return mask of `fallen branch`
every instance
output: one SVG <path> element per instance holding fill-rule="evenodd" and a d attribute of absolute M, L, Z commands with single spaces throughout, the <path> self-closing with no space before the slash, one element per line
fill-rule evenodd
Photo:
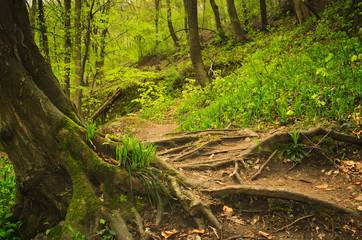
<path fill-rule="evenodd" d="M 122 90 L 121 88 L 117 88 L 117 89 L 107 101 L 92 115 L 90 119 L 93 121 L 104 111 L 122 94 Z"/>
<path fill-rule="evenodd" d="M 290 227 L 296 223 L 304 219 L 309 218 L 314 216 L 313 214 L 311 215 L 309 215 L 301 217 L 289 224 L 273 232 L 276 233 L 282 231 L 285 229 L 286 229 Z"/>
<path fill-rule="evenodd" d="M 275 155 L 278 151 L 279 150 L 275 150 L 267 160 L 256 173 L 252 176 L 250 180 L 252 181 L 256 179 L 267 165 Z"/>

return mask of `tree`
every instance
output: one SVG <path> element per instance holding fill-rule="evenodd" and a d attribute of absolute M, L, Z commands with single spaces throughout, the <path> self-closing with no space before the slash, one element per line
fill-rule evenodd
<path fill-rule="evenodd" d="M 260 5 L 261 15 L 262 29 L 265 30 L 266 30 L 267 25 L 268 25 L 267 15 L 266 2 L 265 0 L 260 0 Z"/>
<path fill-rule="evenodd" d="M 100 227 L 99 219 L 104 219 L 117 235 L 117 239 L 133 239 L 119 210 L 129 212 L 130 205 L 119 202 L 121 195 L 131 192 L 146 195 L 146 187 L 138 180 L 133 178 L 131 189 L 130 176 L 126 170 L 102 161 L 98 154 L 115 157 L 116 144 L 96 134 L 90 138 L 74 106 L 66 95 L 35 43 L 31 33 L 25 0 L 0 0 L 0 47 L 2 51 L 0 57 L 0 141 L 13 164 L 16 175 L 17 190 L 14 208 L 14 217 L 22 222 L 21 231 L 23 239 L 29 239 L 40 231 L 44 231 L 50 226 L 58 226 L 54 231 L 60 239 L 69 238 L 68 225 L 77 232 L 90 236 Z M 190 192 L 186 195 L 198 200 L 194 210 L 181 190 L 177 181 L 181 180 L 189 186 L 196 186 L 158 159 L 152 165 L 163 171 L 172 173 L 167 178 L 177 190 L 177 196 L 191 215 L 199 216 L 204 213 L 220 229 L 220 224 L 205 205 L 200 205 L 200 200 Z M 61 220 L 66 222 L 62 225 L 58 225 Z M 134 212 L 138 214 L 136 209 L 132 208 Z M 48 226 L 43 224 L 48 221 Z"/>
<path fill-rule="evenodd" d="M 171 13 L 172 11 L 171 7 L 170 0 L 166 0 L 167 8 L 167 18 L 168 28 L 171 36 L 173 40 L 174 44 L 176 48 L 180 48 L 180 46 L 178 38 L 174 30 L 172 22 Z"/>
<path fill-rule="evenodd" d="M 69 67 L 71 60 L 71 46 L 72 48 L 71 41 L 71 34 L 70 36 L 71 26 L 70 14 L 71 6 L 71 0 L 64 0 L 64 25 L 65 33 L 64 40 L 65 38 L 64 47 L 65 52 L 64 61 L 64 73 L 65 71 L 64 78 L 64 90 L 67 96 L 70 98 L 70 65 Z"/>
<path fill-rule="evenodd" d="M 199 38 L 198 25 L 197 4 L 197 0 L 185 0 L 185 6 L 187 10 L 188 21 L 189 31 L 189 38 L 190 54 L 193 67 L 196 76 L 196 80 L 201 87 L 205 87 L 207 83 L 211 81 L 206 71 L 202 60 L 200 42 Z"/>
<path fill-rule="evenodd" d="M 38 17 L 39 27 L 41 35 L 41 39 L 42 49 L 45 55 L 47 61 L 50 65 L 49 47 L 48 43 L 47 30 L 44 13 L 44 7 L 43 0 L 38 0 Z"/>
<path fill-rule="evenodd" d="M 44 228 L 44 223 L 48 222 L 53 225 L 64 219 L 71 224 L 73 228 L 84 233 L 92 233 L 97 224 L 96 215 L 110 219 L 119 218 L 118 214 L 105 209 L 99 195 L 95 189 L 104 183 L 105 193 L 110 183 L 104 180 L 108 178 L 120 190 L 129 184 L 125 180 L 127 175 L 123 170 L 117 169 L 103 162 L 99 158 L 86 143 L 86 137 L 84 125 L 80 122 L 72 103 L 66 96 L 50 68 L 40 53 L 33 39 L 29 25 L 25 2 L 21 0 L 0 0 L 0 47 L 2 51 L 0 58 L 0 102 L 0 140 L 13 164 L 16 173 L 17 191 L 13 215 L 23 222 L 22 228 L 23 238 L 28 239 Z M 121 235 L 119 228 L 113 227 Z M 123 236 L 127 235 L 126 231 Z"/>
<path fill-rule="evenodd" d="M 305 2 L 303 1 L 297 0 L 293 0 L 294 7 L 296 14 L 297 19 L 300 25 L 306 18 L 310 17 L 311 13 L 311 12 L 307 5 L 303 3 Z"/>
<path fill-rule="evenodd" d="M 219 11 L 218 7 L 215 1 L 216 0 L 210 0 L 210 4 L 213 10 L 217 31 L 222 40 L 225 41 L 226 39 L 226 37 L 221 23 Z"/>
<path fill-rule="evenodd" d="M 82 26 L 81 22 L 82 4 L 82 0 L 75 0 L 75 8 L 76 16 L 74 21 L 75 23 L 75 32 L 76 30 L 75 37 L 75 77 L 74 84 L 76 89 L 75 90 L 74 99 L 75 105 L 81 116 L 82 112 L 82 88 L 83 84 L 82 77 L 82 53 L 81 49 L 82 39 Z"/>
<path fill-rule="evenodd" d="M 227 0 L 227 7 L 229 15 L 229 17 L 231 22 L 232 28 L 234 35 L 234 40 L 239 43 L 244 41 L 246 38 L 246 34 L 244 30 L 241 25 L 237 12 L 235 6 L 234 0 Z"/>

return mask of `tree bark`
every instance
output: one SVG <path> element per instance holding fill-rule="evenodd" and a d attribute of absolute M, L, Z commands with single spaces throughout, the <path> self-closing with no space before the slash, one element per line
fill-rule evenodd
<path fill-rule="evenodd" d="M 75 0 L 75 10 L 76 14 L 75 21 L 75 32 L 76 30 L 75 37 L 75 78 L 74 83 L 75 87 L 74 102 L 79 114 L 82 115 L 82 89 L 81 89 L 83 85 L 82 78 L 82 56 L 81 51 L 82 29 L 81 18 L 82 4 L 82 0 Z"/>
<path fill-rule="evenodd" d="M 227 0 L 227 7 L 231 23 L 234 35 L 234 41 L 239 43 L 244 41 L 246 38 L 246 34 L 244 30 L 241 25 L 237 12 L 235 6 L 234 0 Z"/>
<path fill-rule="evenodd" d="M 178 38 L 175 32 L 173 27 L 171 13 L 172 13 L 171 8 L 170 0 L 166 0 L 167 8 L 167 18 L 168 28 L 171 36 L 173 40 L 174 44 L 177 49 L 181 47 L 180 46 Z"/>
<path fill-rule="evenodd" d="M 262 29 L 265 30 L 266 30 L 267 25 L 268 25 L 267 15 L 266 2 L 265 0 L 260 0 L 260 5 L 261 15 Z"/>
<path fill-rule="evenodd" d="M 224 42 L 226 40 L 226 36 L 222 26 L 220 18 L 219 9 L 215 1 L 216 0 L 210 0 L 210 4 L 213 10 L 215 21 L 216 28 L 219 35 Z"/>
<path fill-rule="evenodd" d="M 71 37 L 70 33 L 71 27 L 70 13 L 71 7 L 71 0 L 64 0 L 64 21 L 65 35 L 64 50 L 65 48 L 64 65 L 65 63 L 64 69 L 65 73 L 63 77 L 64 77 L 64 90 L 69 99 L 70 97 L 70 72 L 71 52 Z"/>
<path fill-rule="evenodd" d="M 202 87 L 205 87 L 208 82 L 210 82 L 210 79 L 205 70 L 201 54 L 201 50 L 199 36 L 198 28 L 197 5 L 197 0 L 185 0 L 186 7 L 188 16 L 189 34 L 189 38 L 190 54 L 193 67 L 197 83 Z"/>

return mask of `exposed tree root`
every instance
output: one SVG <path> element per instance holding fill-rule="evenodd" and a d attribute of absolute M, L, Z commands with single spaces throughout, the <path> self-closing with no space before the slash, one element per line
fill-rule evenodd
<path fill-rule="evenodd" d="M 354 136 L 338 132 L 328 129 L 321 127 L 315 127 L 317 128 L 312 128 L 306 131 L 300 132 L 299 140 L 303 140 L 307 137 L 310 138 L 314 136 L 327 135 L 332 138 L 336 140 L 355 144 L 362 145 L 362 138 L 358 138 Z M 291 136 L 286 132 L 281 133 L 276 133 L 265 139 L 259 142 L 259 144 L 243 152 L 240 156 L 245 156 L 252 155 L 258 152 L 261 147 L 265 151 L 269 151 L 275 147 L 272 147 L 278 144 L 293 142 Z"/>
<path fill-rule="evenodd" d="M 296 192 L 286 189 L 280 189 L 268 187 L 260 186 L 253 186 L 241 185 L 243 186 L 237 185 L 239 186 L 230 186 L 217 189 L 206 189 L 201 191 L 207 193 L 213 196 L 219 196 L 227 194 L 233 195 L 238 194 L 252 195 L 265 197 L 285 199 L 288 200 L 292 200 L 320 206 L 333 209 L 339 212 L 341 212 L 354 215 L 359 217 L 359 213 L 351 209 L 337 205 L 337 204 L 333 203 L 310 196 L 302 193 Z"/>

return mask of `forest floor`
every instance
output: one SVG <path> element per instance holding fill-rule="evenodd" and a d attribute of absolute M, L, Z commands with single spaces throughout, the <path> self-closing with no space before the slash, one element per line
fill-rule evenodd
<path fill-rule="evenodd" d="M 210 130 L 190 132 L 175 132 L 177 124 L 157 124 L 134 117 L 125 117 L 104 125 L 101 132 L 118 136 L 129 133 L 141 141 L 150 141 L 156 144 L 158 148 L 157 156 L 188 177 L 202 181 L 210 186 L 209 191 L 196 190 L 198 198 L 208 205 L 222 225 L 222 233 L 205 223 L 205 228 L 199 229 L 193 225 L 192 219 L 178 206 L 165 207 L 161 222 L 156 224 L 156 209 L 145 207 L 142 213 L 146 230 L 155 239 L 313 239 L 361 239 L 362 233 L 361 219 L 362 205 L 362 178 L 361 145 L 337 141 L 326 135 L 308 137 L 304 139 L 305 152 L 310 153 L 297 164 L 287 158 L 283 152 L 291 143 L 274 142 L 270 144 L 279 150 L 273 154 L 274 150 L 268 149 L 262 143 L 273 136 L 288 132 L 286 128 L 257 132 L 247 129 L 230 128 L 223 130 Z M 261 151 L 253 155 L 242 155 L 256 147 Z"/>

